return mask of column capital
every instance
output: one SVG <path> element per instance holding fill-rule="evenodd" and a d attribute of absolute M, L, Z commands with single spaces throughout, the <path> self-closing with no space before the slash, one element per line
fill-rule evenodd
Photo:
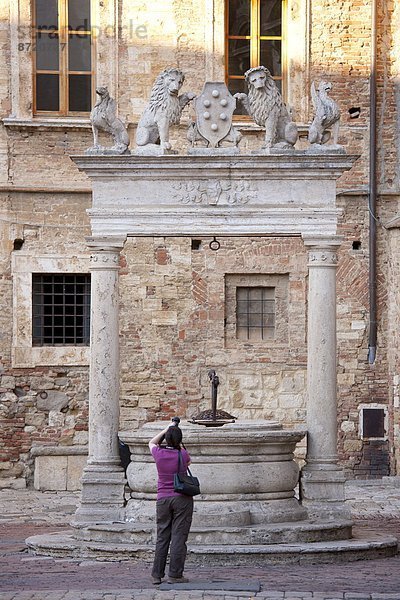
<path fill-rule="evenodd" d="M 303 238 L 305 246 L 308 247 L 308 267 L 336 267 L 338 262 L 337 251 L 343 240 L 337 236 L 307 236 Z"/>
<path fill-rule="evenodd" d="M 126 238 L 115 237 L 95 238 L 86 238 L 88 248 L 91 250 L 90 271 L 100 270 L 119 270 L 119 256 L 124 244 Z"/>

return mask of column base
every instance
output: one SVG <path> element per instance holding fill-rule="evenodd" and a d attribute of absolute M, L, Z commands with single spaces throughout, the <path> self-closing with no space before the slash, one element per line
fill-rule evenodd
<path fill-rule="evenodd" d="M 82 491 L 79 505 L 72 521 L 72 525 L 80 527 L 86 524 L 120 522 L 125 522 L 125 504 L 124 491 L 126 480 L 123 469 L 119 466 L 109 467 L 98 465 L 87 465 L 84 470 L 82 480 Z"/>
<path fill-rule="evenodd" d="M 302 469 L 300 481 L 300 495 L 302 504 L 306 509 L 310 519 L 322 520 L 337 519 L 351 520 L 351 512 L 345 501 L 345 483 L 346 479 L 342 469 L 336 465 L 318 464 L 307 465 Z"/>

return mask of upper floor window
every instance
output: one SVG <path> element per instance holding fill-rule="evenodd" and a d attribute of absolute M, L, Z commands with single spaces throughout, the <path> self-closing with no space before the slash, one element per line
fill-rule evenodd
<path fill-rule="evenodd" d="M 285 33 L 284 29 L 286 0 L 226 0 L 225 68 L 227 84 L 232 94 L 247 91 L 244 79 L 244 73 L 249 69 L 261 65 L 268 68 L 282 93 L 284 54 L 284 47 Z"/>
<path fill-rule="evenodd" d="M 92 91 L 93 69 L 90 0 L 34 0 L 33 46 L 34 52 L 34 113 L 39 114 L 48 113 L 62 115 L 78 115 L 90 112 L 92 103 Z"/>

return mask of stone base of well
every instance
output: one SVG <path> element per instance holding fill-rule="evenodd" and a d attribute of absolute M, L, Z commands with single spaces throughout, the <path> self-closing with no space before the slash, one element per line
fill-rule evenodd
<path fill-rule="evenodd" d="M 395 537 L 354 528 L 352 539 L 308 542 L 304 541 L 260 544 L 192 544 L 191 539 L 198 534 L 194 529 L 189 539 L 187 565 L 202 565 L 259 566 L 282 563 L 293 564 L 342 562 L 389 557 L 397 555 L 397 541 Z M 117 532 L 113 526 L 102 528 L 101 536 L 103 541 L 92 539 L 76 539 L 75 532 L 35 536 L 28 538 L 26 542 L 31 553 L 55 557 L 96 558 L 103 560 L 116 561 L 127 560 L 131 562 L 152 561 L 154 557 L 154 543 L 133 543 L 129 541 L 116 542 Z M 294 531 L 296 525 L 290 524 L 289 531 L 282 523 L 282 528 L 276 531 L 277 537 L 284 539 L 284 532 Z M 92 537 L 91 531 L 87 530 L 81 534 L 88 538 Z M 124 535 L 128 534 L 125 527 Z"/>

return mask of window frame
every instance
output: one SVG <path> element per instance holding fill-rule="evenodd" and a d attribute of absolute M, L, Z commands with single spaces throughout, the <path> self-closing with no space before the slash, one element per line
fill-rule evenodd
<path fill-rule="evenodd" d="M 229 87 L 229 80 L 235 79 L 240 81 L 244 76 L 229 76 L 229 41 L 232 39 L 250 39 L 250 68 L 260 66 L 260 62 L 259 50 L 261 41 L 276 40 L 281 40 L 281 77 L 273 76 L 274 81 L 281 81 L 281 93 L 284 100 L 286 101 L 288 93 L 287 88 L 288 58 L 287 53 L 288 11 L 288 4 L 287 0 L 281 0 L 282 10 L 282 19 L 281 36 L 260 36 L 260 2 L 263 0 L 250 0 L 250 36 L 241 36 L 229 35 L 229 0 L 224 0 L 225 11 L 224 30 L 224 55 L 225 59 L 224 64 L 226 85 Z"/>
<path fill-rule="evenodd" d="M 50 116 L 33 114 L 33 71 L 32 48 L 32 0 L 18 0 L 18 2 L 10 2 L 10 20 L 9 25 L 10 47 L 10 61 L 13 66 L 10 82 L 10 97 L 11 103 L 9 115 L 1 120 L 6 128 L 18 130 L 60 129 L 65 130 L 90 129 L 90 122 L 89 115 L 75 117 L 69 116 L 63 117 L 51 112 Z M 120 13 L 118 3 L 109 2 L 103 7 L 92 0 L 91 7 L 91 16 L 93 36 L 93 50 L 96 55 L 93 63 L 94 77 L 93 86 L 94 96 L 98 81 L 107 86 L 111 97 L 118 99 L 118 71 L 117 67 L 118 47 L 118 35 L 104 34 L 104 32 L 117 31 Z"/>
<path fill-rule="evenodd" d="M 68 19 L 67 12 L 68 0 L 58 0 L 58 29 L 50 32 L 59 34 L 59 66 L 58 71 L 39 69 L 36 68 L 36 35 L 38 31 L 36 24 L 36 0 L 32 0 L 31 6 L 32 34 L 31 32 L 32 52 L 32 106 L 33 116 L 42 117 L 60 116 L 61 117 L 88 117 L 91 111 L 69 111 L 69 75 L 90 75 L 91 88 L 90 99 L 92 108 L 95 102 L 95 76 L 96 72 L 95 67 L 96 52 L 95 45 L 95 36 L 93 36 L 93 2 L 90 0 L 90 13 L 91 21 L 90 30 L 69 31 L 68 26 Z M 37 95 L 36 74 L 58 74 L 59 78 L 59 111 L 37 110 Z M 90 35 L 90 43 L 91 71 L 69 71 L 68 66 L 68 42 L 70 34 L 81 35 Z"/>
<path fill-rule="evenodd" d="M 225 347 L 228 349 L 243 349 L 244 347 L 265 348 L 275 348 L 288 347 L 290 326 L 289 317 L 289 290 L 290 278 L 289 273 L 225 273 L 224 279 L 225 295 L 225 322 L 224 329 Z M 237 288 L 242 288 L 245 287 L 257 287 L 274 288 L 274 336 L 258 340 L 244 339 L 237 337 L 237 312 L 236 308 Z"/>
<path fill-rule="evenodd" d="M 380 403 L 372 402 L 374 403 L 363 403 L 358 405 L 359 417 L 358 429 L 359 431 L 359 438 L 362 440 L 367 442 L 372 441 L 388 441 L 389 423 L 389 418 L 388 409 L 387 405 Z M 383 413 L 383 419 L 384 435 L 380 437 L 366 436 L 364 429 L 364 410 L 381 410 Z"/>
<path fill-rule="evenodd" d="M 34 346 L 32 339 L 32 323 L 33 319 L 32 300 L 32 274 L 60 273 L 71 274 L 90 274 L 90 255 L 71 256 L 59 255 L 45 255 L 33 256 L 25 251 L 20 250 L 12 253 L 13 307 L 12 367 L 17 368 L 44 366 L 85 366 L 89 365 L 90 355 L 90 346 Z"/>

